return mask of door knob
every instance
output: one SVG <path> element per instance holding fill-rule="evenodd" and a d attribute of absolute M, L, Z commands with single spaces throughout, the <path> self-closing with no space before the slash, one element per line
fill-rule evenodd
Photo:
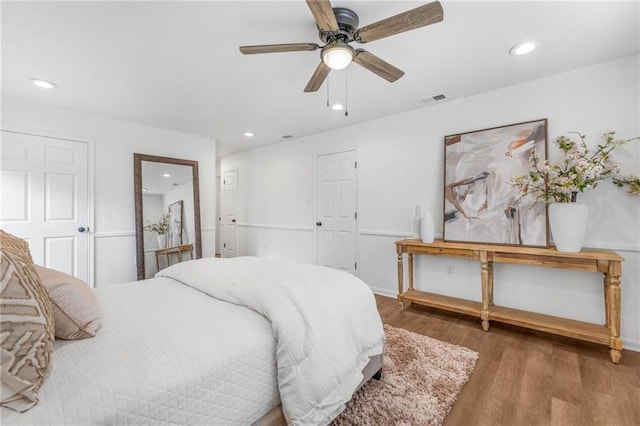
<path fill-rule="evenodd" d="M 88 231 L 88 228 L 83 227 L 79 227 L 78 230 L 78 232 L 82 233 Z"/>
<path fill-rule="evenodd" d="M 232 219 L 231 221 L 232 223 L 236 223 L 236 219 Z"/>
<path fill-rule="evenodd" d="M 318 221 L 317 223 L 316 221 L 316 226 L 320 226 L 318 227 L 322 226 L 322 222 Z"/>

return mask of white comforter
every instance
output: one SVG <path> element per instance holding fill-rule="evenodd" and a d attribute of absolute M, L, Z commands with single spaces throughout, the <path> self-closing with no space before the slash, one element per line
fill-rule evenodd
<path fill-rule="evenodd" d="M 157 276 L 169 277 L 224 301 L 245 306 L 269 319 L 277 345 L 278 386 L 284 413 L 289 423 L 296 425 L 325 425 L 340 413 L 362 379 L 361 371 L 371 356 L 382 353 L 384 341 L 384 333 L 373 294 L 366 284 L 354 276 L 330 268 L 247 257 L 229 259 L 203 259 L 177 264 L 160 272 Z"/>

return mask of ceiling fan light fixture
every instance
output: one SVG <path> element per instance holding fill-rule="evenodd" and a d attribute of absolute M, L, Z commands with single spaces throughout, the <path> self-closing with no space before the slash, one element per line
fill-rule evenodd
<path fill-rule="evenodd" d="M 352 62 L 355 52 L 351 46 L 341 41 L 336 41 L 322 48 L 322 60 L 327 66 L 333 70 L 341 70 L 347 67 Z"/>

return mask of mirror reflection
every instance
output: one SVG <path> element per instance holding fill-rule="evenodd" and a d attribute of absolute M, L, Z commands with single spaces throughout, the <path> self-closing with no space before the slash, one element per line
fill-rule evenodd
<path fill-rule="evenodd" d="M 199 203 L 197 179 L 197 162 L 163 157 L 150 156 L 142 154 L 134 154 L 134 173 L 136 182 L 136 227 L 138 279 L 151 278 L 160 270 L 174 263 L 201 257 L 199 214 Z"/>

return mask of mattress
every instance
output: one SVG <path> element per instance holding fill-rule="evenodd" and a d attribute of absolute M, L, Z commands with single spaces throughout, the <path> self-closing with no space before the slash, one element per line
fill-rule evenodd
<path fill-rule="evenodd" d="M 156 278 L 144 281 L 95 289 L 102 315 L 102 326 L 95 338 L 75 341 L 57 340 L 51 366 L 40 392 L 40 401 L 32 410 L 21 414 L 3 408 L 1 413 L 3 425 L 18 424 L 81 424 L 126 425 L 139 424 L 244 425 L 253 423 L 279 404 L 276 370 L 276 345 L 269 321 L 262 316 L 246 308 L 218 300 L 168 278 Z"/>

